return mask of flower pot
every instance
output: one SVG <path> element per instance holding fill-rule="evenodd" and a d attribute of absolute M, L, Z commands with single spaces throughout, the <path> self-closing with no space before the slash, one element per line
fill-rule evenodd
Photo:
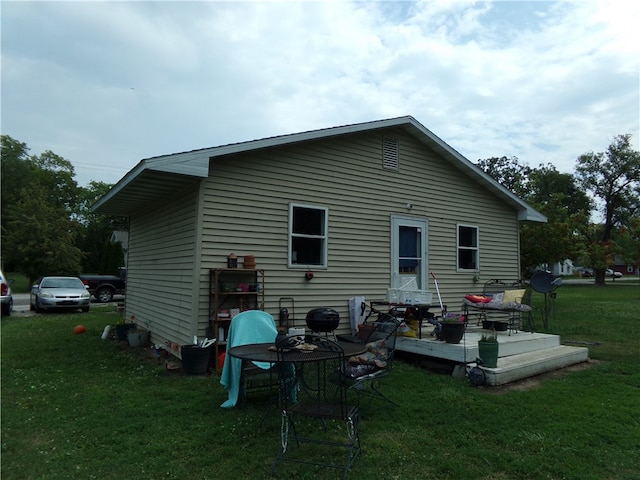
<path fill-rule="evenodd" d="M 127 341 L 131 347 L 143 347 L 149 344 L 150 336 L 150 331 L 146 330 L 130 330 L 127 334 Z"/>
<path fill-rule="evenodd" d="M 496 368 L 497 366 L 499 345 L 498 342 L 486 342 L 478 341 L 478 356 L 482 361 L 484 366 L 490 368 Z"/>
<path fill-rule="evenodd" d="M 211 347 L 202 348 L 196 345 L 183 345 L 181 349 L 182 365 L 184 373 L 188 375 L 199 375 L 207 373 L 209 366 Z"/>
<path fill-rule="evenodd" d="M 443 322 L 441 325 L 441 337 L 446 343 L 455 344 L 460 342 L 464 335 L 465 328 L 465 324 L 460 322 L 452 323 Z"/>
<path fill-rule="evenodd" d="M 135 329 L 136 325 L 133 323 L 128 323 L 124 324 L 117 324 L 116 327 L 116 332 L 118 340 L 125 341 L 127 341 L 127 335 L 129 331 Z"/>

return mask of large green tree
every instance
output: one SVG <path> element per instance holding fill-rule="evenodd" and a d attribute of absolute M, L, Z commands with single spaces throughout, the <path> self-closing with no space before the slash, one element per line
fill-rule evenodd
<path fill-rule="evenodd" d="M 582 246 L 576 233 L 588 220 L 591 207 L 591 202 L 588 196 L 578 186 L 575 179 L 571 174 L 561 173 L 552 165 L 541 165 L 538 169 L 530 169 L 528 179 L 528 191 L 524 199 L 546 216 L 549 221 L 545 224 L 523 224 L 520 229 L 521 243 L 521 263 L 524 270 L 531 271 L 541 264 L 550 264 L 578 258 L 582 252 Z"/>
<path fill-rule="evenodd" d="M 631 134 L 623 134 L 615 137 L 605 152 L 589 152 L 578 157 L 576 165 L 576 176 L 581 186 L 593 196 L 596 202 L 596 208 L 603 219 L 582 232 L 585 238 L 586 256 L 595 273 L 595 283 L 603 286 L 605 282 L 605 270 L 613 261 L 615 255 L 619 250 L 615 242 L 617 234 L 635 224 L 640 213 L 640 152 L 631 148 Z"/>
<path fill-rule="evenodd" d="M 588 217 L 590 206 L 589 198 L 579 189 L 572 175 L 559 173 L 553 165 L 541 165 L 537 168 L 532 168 L 522 163 L 515 157 L 491 157 L 493 158 L 478 161 L 478 166 L 504 186 L 544 214 L 549 221 L 545 224 L 523 224 L 520 228 L 521 250 L 521 267 L 525 276 L 540 265 L 564 261 L 568 258 L 576 258 L 580 252 L 579 245 L 576 241 L 575 231 L 579 224 L 585 222 Z"/>
<path fill-rule="evenodd" d="M 79 189 L 74 179 L 74 169 L 70 162 L 48 150 L 38 156 L 30 156 L 26 145 L 8 136 L 1 136 L 0 142 L 2 189 L 1 193 L 2 211 L 1 229 L 2 241 L 2 260 L 11 269 L 25 273 L 32 280 L 42 274 L 79 274 L 83 252 L 74 244 L 81 231 L 79 223 L 72 219 L 72 213 L 77 210 Z"/>
<path fill-rule="evenodd" d="M 114 230 L 127 230 L 127 218 L 93 214 L 89 208 L 112 187 L 108 183 L 92 181 L 86 188 L 77 186 L 73 165 L 66 159 L 48 150 L 37 156 L 30 155 L 27 145 L 8 136 L 1 136 L 2 182 L 1 200 L 2 208 L 1 228 L 2 236 L 2 261 L 8 268 L 26 273 L 32 280 L 39 275 L 48 274 L 76 275 L 82 272 L 115 273 L 124 263 L 122 247 L 109 241 Z"/>

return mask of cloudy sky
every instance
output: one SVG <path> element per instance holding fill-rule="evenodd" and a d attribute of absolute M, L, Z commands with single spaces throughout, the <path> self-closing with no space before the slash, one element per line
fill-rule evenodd
<path fill-rule="evenodd" d="M 515 156 L 532 167 L 552 162 L 561 172 L 572 172 L 577 157 L 589 151 L 604 152 L 616 134 L 631 133 L 635 150 L 640 138 L 640 43 L 638 39 L 640 2 L 614 1 L 372 1 L 168 1 L 64 2 L 4 0 L 0 7 L 2 35 L 1 132 L 27 144 L 34 155 L 49 149 L 74 163 L 80 186 L 94 179 L 114 184 L 143 158 L 284 134 L 407 115 L 411 115 L 471 161 L 496 156 Z"/>

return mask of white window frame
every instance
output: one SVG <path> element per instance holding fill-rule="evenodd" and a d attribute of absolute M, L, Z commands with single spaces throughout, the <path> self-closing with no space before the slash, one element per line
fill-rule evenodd
<path fill-rule="evenodd" d="M 289 205 L 288 246 L 288 267 L 304 269 L 311 268 L 327 268 L 328 264 L 327 258 L 328 246 L 328 220 L 329 212 L 328 208 L 314 205 L 291 203 Z M 293 231 L 294 208 L 302 208 L 323 211 L 322 235 L 312 235 L 298 234 Z M 293 239 L 297 237 L 322 239 L 321 253 L 321 264 L 303 264 L 294 262 L 293 255 Z"/>
<path fill-rule="evenodd" d="M 480 260 L 480 234 L 478 225 L 462 224 L 456 224 L 456 270 L 459 272 L 478 272 L 480 268 L 479 262 Z M 460 245 L 460 229 L 463 228 L 475 229 L 476 235 L 476 246 L 474 247 Z M 475 252 L 475 268 L 464 268 L 460 266 L 460 254 L 462 250 L 468 251 L 470 250 Z"/>

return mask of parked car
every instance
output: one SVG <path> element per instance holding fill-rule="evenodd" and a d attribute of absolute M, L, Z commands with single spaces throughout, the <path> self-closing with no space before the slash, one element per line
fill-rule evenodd
<path fill-rule="evenodd" d="M 78 277 L 47 276 L 40 279 L 33 285 L 30 294 L 30 309 L 39 312 L 51 309 L 75 309 L 80 308 L 84 312 L 90 311 L 90 294 L 86 287 Z"/>
<path fill-rule="evenodd" d="M 588 270 L 584 270 L 581 275 L 582 277 L 586 278 L 590 278 L 594 276 L 594 275 L 593 271 Z"/>
<path fill-rule="evenodd" d="M 612 269 L 606 269 L 606 276 L 609 277 L 621 278 L 622 277 L 622 273 L 617 271 L 613 271 Z"/>
<path fill-rule="evenodd" d="M 2 316 L 10 316 L 13 306 L 13 299 L 11 289 L 11 284 L 12 282 L 8 280 L 2 271 L 0 271 L 0 291 L 1 313 Z"/>

